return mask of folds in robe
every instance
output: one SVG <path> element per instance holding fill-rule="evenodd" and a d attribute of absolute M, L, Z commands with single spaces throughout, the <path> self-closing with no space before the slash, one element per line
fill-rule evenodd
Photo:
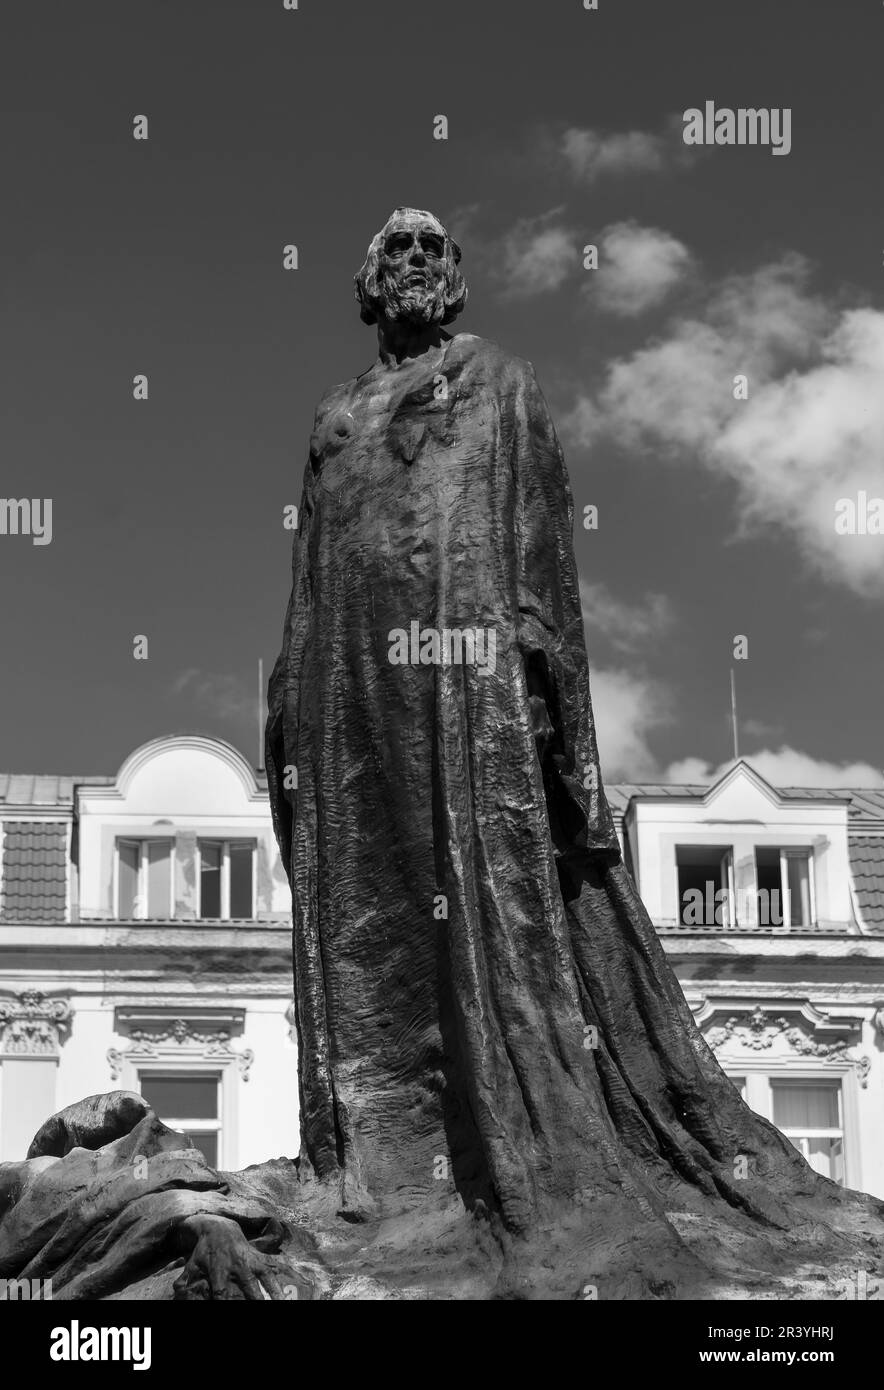
<path fill-rule="evenodd" d="M 266 759 L 275 826 L 292 893 L 303 1164 L 344 1191 L 385 1205 L 425 1199 L 442 1171 L 465 1200 L 493 1206 L 510 1230 L 523 1230 L 552 1204 L 627 1200 L 648 1219 L 659 1216 L 680 1183 L 782 1225 L 788 1218 L 777 1192 L 809 1190 L 817 1180 L 784 1138 L 748 1111 L 699 1035 L 621 857 L 599 770 L 572 533 L 574 511 L 561 449 L 531 366 L 472 335 L 457 335 L 435 353 L 391 371 L 381 365 L 329 393 L 318 409 L 306 473 L 283 646 L 270 682 Z M 494 633 L 495 662 L 391 660 L 393 635 L 426 629 Z M 736 1153 L 751 1158 L 750 1181 L 734 1182 Z"/>

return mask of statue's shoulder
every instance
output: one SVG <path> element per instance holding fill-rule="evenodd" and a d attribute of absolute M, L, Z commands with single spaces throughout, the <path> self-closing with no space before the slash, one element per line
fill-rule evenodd
<path fill-rule="evenodd" d="M 464 370 L 477 374 L 502 387 L 514 388 L 527 380 L 533 381 L 536 377 L 531 363 L 507 351 L 494 341 L 465 332 L 453 336 L 446 360 L 460 363 Z"/>
<path fill-rule="evenodd" d="M 321 396 L 315 410 L 315 428 L 320 425 L 352 398 L 353 392 L 359 379 L 356 377 L 329 387 Z"/>

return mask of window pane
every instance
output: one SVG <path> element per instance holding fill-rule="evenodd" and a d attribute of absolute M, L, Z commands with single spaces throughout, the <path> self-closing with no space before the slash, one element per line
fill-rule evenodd
<path fill-rule="evenodd" d="M 140 848 L 139 844 L 122 842 L 118 846 L 119 864 L 118 887 L 118 908 L 120 920 L 132 920 L 135 914 L 138 885 L 138 871 Z"/>
<path fill-rule="evenodd" d="M 171 841 L 150 841 L 147 848 L 148 868 L 148 918 L 158 920 L 170 919 L 171 867 Z"/>
<path fill-rule="evenodd" d="M 187 1136 L 196 1148 L 202 1151 L 211 1167 L 217 1167 L 218 1159 L 218 1133 L 195 1133 L 189 1132 Z"/>
<path fill-rule="evenodd" d="M 730 848 L 722 846 L 695 846 L 676 846 L 679 900 L 679 919 L 682 926 L 721 928 L 729 925 L 730 906 L 728 895 L 729 882 L 727 867 Z"/>
<path fill-rule="evenodd" d="M 783 926 L 781 871 L 780 864 L 780 850 L 776 847 L 758 847 L 755 852 L 756 866 L 758 922 L 760 927 Z"/>
<path fill-rule="evenodd" d="M 791 926 L 809 925 L 811 921 L 809 867 L 809 856 L 787 855 L 788 887 L 790 895 Z"/>
<path fill-rule="evenodd" d="M 218 1081 L 216 1076 L 159 1076 L 143 1075 L 141 1085 L 141 1094 L 163 1121 L 178 1119 L 213 1119 L 218 1117 Z"/>
<path fill-rule="evenodd" d="M 773 1086 L 773 1120 L 776 1127 L 800 1131 L 819 1129 L 836 1129 L 840 1127 L 839 1110 L 839 1086 L 822 1083 L 803 1086 Z"/>
<path fill-rule="evenodd" d="M 229 847 L 230 865 L 230 917 L 235 918 L 251 918 L 253 914 L 252 875 L 252 866 L 253 854 L 251 842 L 231 842 Z"/>
<path fill-rule="evenodd" d="M 842 1184 L 844 1180 L 842 1139 L 837 1138 L 811 1138 L 807 1141 L 809 1146 L 808 1162 L 813 1170 Z"/>
<path fill-rule="evenodd" d="M 201 872 L 200 877 L 200 917 L 208 919 L 221 919 L 221 879 L 222 847 L 221 843 L 202 841 L 200 845 Z"/>

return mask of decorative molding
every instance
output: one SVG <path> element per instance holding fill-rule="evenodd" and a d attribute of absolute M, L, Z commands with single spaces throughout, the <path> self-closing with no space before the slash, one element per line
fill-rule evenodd
<path fill-rule="evenodd" d="M 294 1044 L 297 1044 L 296 1016 L 295 1003 L 293 998 L 286 1008 L 284 1017 L 287 1025 L 287 1033 L 289 1041 Z"/>
<path fill-rule="evenodd" d="M 56 1057 L 70 1033 L 71 1008 L 68 999 L 47 996 L 40 991 L 28 989 L 17 994 L 0 999 L 0 1055 L 11 1057 Z"/>
<path fill-rule="evenodd" d="M 113 1081 L 119 1079 L 125 1062 L 136 1062 L 147 1057 L 176 1065 L 189 1060 L 217 1060 L 226 1065 L 235 1062 L 242 1081 L 248 1081 L 255 1054 L 251 1048 L 236 1049 L 231 1046 L 232 1035 L 243 1032 L 244 1010 L 189 1011 L 181 1015 L 159 1010 L 118 1009 L 115 1023 L 116 1031 L 128 1039 L 124 1047 L 109 1049 L 106 1055 Z"/>
<path fill-rule="evenodd" d="M 195 1048 L 210 1056 L 231 1054 L 229 1030 L 221 1029 L 211 1032 L 198 1029 L 188 1020 L 178 1017 L 170 1027 L 157 1029 L 133 1029 L 129 1034 L 130 1041 L 126 1051 L 129 1056 L 140 1055 L 155 1056 L 162 1044 L 172 1040 L 181 1047 Z"/>
<path fill-rule="evenodd" d="M 854 1064 L 857 1074 L 860 1087 L 866 1090 L 868 1083 L 868 1079 L 871 1068 L 871 1060 L 866 1054 L 854 1060 Z"/>
<path fill-rule="evenodd" d="M 824 1062 L 853 1066 L 861 1088 L 867 1087 L 872 1062 L 867 1055 L 855 1056 L 849 1051 L 861 1038 L 862 1019 L 859 1015 L 834 1019 L 808 1002 L 774 1002 L 768 1010 L 757 1003 L 754 1008 L 735 1008 L 730 1004 L 717 1004 L 704 1000 L 693 1006 L 697 1023 L 709 1025 L 716 1017 L 723 1017 L 722 1023 L 704 1027 L 705 1040 L 717 1055 L 731 1044 L 738 1050 L 751 1053 L 771 1050 L 779 1041 L 795 1057 L 812 1057 Z M 732 1055 L 728 1060 L 737 1061 Z"/>

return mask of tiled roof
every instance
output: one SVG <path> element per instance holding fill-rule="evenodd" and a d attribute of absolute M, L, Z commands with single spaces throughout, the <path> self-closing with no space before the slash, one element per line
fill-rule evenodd
<path fill-rule="evenodd" d="M 2 858 L 2 887 L 0 891 L 0 922 L 32 923 L 41 922 L 61 922 L 65 920 L 66 888 L 67 824 L 45 821 L 32 822 L 6 821 L 4 827 Z"/>
<path fill-rule="evenodd" d="M 0 806 L 54 806 L 69 808 L 73 806 L 73 790 L 76 785 L 97 786 L 114 785 L 116 777 L 100 775 L 14 774 L 0 772 Z M 884 821 L 884 788 L 838 788 L 778 787 L 779 794 L 787 799 L 850 800 L 849 817 L 854 824 L 863 820 Z M 615 783 L 606 785 L 606 793 L 614 813 L 622 813 L 633 796 L 701 797 L 709 791 L 708 784 L 646 783 Z M 267 788 L 266 771 L 260 770 L 255 775 L 258 788 Z"/>
<path fill-rule="evenodd" d="M 681 797 L 702 796 L 709 790 L 708 785 L 690 784 L 664 784 L 650 783 L 634 784 L 619 783 L 605 785 L 606 795 L 612 810 L 616 813 L 624 813 L 632 796 L 664 796 Z"/>
<path fill-rule="evenodd" d="M 70 808 L 73 803 L 73 789 L 76 784 L 84 782 L 94 785 L 107 785 L 113 783 L 114 778 L 101 776 L 83 777 L 72 775 L 14 774 L 0 773 L 0 806 L 55 806 L 61 808 Z"/>
<path fill-rule="evenodd" d="M 857 789 L 842 794 L 851 796 L 851 805 L 849 811 L 849 818 L 855 822 L 862 820 L 884 821 L 884 789 Z"/>
<path fill-rule="evenodd" d="M 66 826 L 64 822 L 19 819 L 4 822 L 5 831 L 0 888 L 0 921 L 31 922 L 63 921 L 65 916 L 66 852 Z M 884 788 L 855 789 L 790 787 L 777 789 L 787 799 L 848 800 L 849 841 L 852 873 L 859 911 L 866 929 L 884 932 L 884 834 Z M 0 773 L 0 809 L 33 807 L 36 812 L 54 807 L 62 814 L 72 811 L 75 786 L 82 784 L 96 786 L 114 785 L 115 777 Z M 643 783 L 615 783 L 605 789 L 614 814 L 622 817 L 632 797 L 702 797 L 710 789 L 704 784 Z M 259 788 L 267 788 L 265 772 L 255 774 Z"/>
<path fill-rule="evenodd" d="M 849 849 L 851 868 L 858 906 L 863 926 L 873 930 L 884 930 L 884 836 L 851 835 L 849 839 Z"/>
<path fill-rule="evenodd" d="M 79 785 L 92 786 L 104 786 L 115 785 L 115 776 L 99 775 L 80 776 L 74 775 L 0 773 L 0 806 L 31 807 L 49 806 L 70 809 L 73 805 L 74 788 Z M 258 789 L 267 789 L 266 772 L 260 771 L 255 774 Z"/>
<path fill-rule="evenodd" d="M 778 787 L 777 792 L 785 799 L 799 799 L 849 801 L 848 818 L 852 834 L 862 823 L 877 822 L 884 823 L 884 788 Z M 696 784 L 634 784 L 617 783 L 605 786 L 606 794 L 613 812 L 623 814 L 632 796 L 702 797 L 709 791 L 708 785 Z"/>

